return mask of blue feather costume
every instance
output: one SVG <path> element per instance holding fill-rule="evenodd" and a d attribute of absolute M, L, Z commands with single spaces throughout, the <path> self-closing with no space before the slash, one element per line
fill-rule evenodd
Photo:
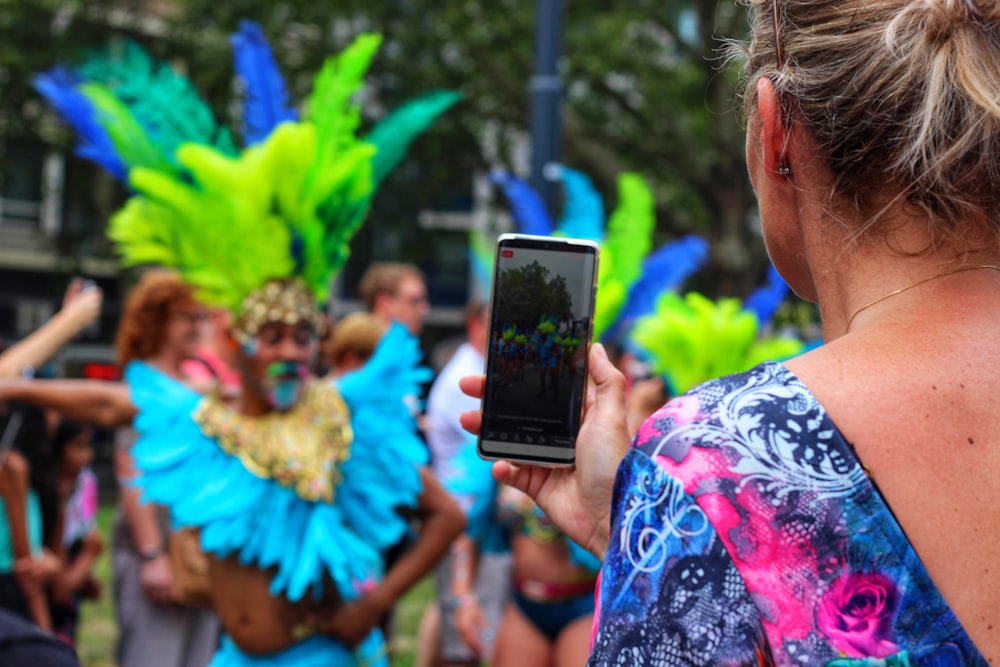
<path fill-rule="evenodd" d="M 350 420 L 343 430 L 352 434 L 341 453 L 329 445 L 335 465 L 311 477 L 292 477 L 280 471 L 301 467 L 288 460 L 283 468 L 263 465 L 260 455 L 246 460 L 242 445 L 253 444 L 252 434 L 233 443 L 233 433 L 251 433 L 254 419 L 245 417 L 238 429 L 218 428 L 218 421 L 205 417 L 213 402 L 141 361 L 129 364 L 126 375 L 139 414 L 135 422 L 140 438 L 132 451 L 139 474 L 137 481 L 145 500 L 168 506 L 173 528 L 198 528 L 204 552 L 219 558 L 235 555 L 243 565 L 275 569 L 270 592 L 296 602 L 306 595 L 321 596 L 324 579 L 332 580 L 343 601 L 355 600 L 382 575 L 382 553 L 403 536 L 408 525 L 397 509 L 415 506 L 421 489 L 418 466 L 426 463 L 426 452 L 402 397 L 415 393 L 429 371 L 415 366 L 419 356 L 418 343 L 396 324 L 385 336 L 367 366 L 342 378 L 337 387 L 320 381 L 311 385 L 301 403 L 309 403 L 311 394 L 345 402 Z M 286 651 L 299 656 L 291 662 L 277 656 L 258 658 L 244 655 L 228 640 L 211 667 L 235 667 L 243 665 L 310 665 L 313 657 L 325 666 L 385 664 L 381 635 L 377 630 L 354 652 L 331 639 L 312 637 Z M 235 411 L 215 405 L 224 418 L 237 419 Z M 333 492 L 329 500 L 321 496 L 327 483 Z M 323 429 L 322 420 L 312 419 L 313 429 Z M 309 425 L 295 424 L 305 437 Z M 292 414 L 269 417 L 288 421 Z"/>

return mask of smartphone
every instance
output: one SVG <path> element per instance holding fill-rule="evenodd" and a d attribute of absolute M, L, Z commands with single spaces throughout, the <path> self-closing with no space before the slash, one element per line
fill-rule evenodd
<path fill-rule="evenodd" d="M 504 234 L 497 241 L 491 295 L 485 389 L 482 405 L 483 417 L 478 446 L 479 455 L 486 459 L 501 459 L 546 466 L 574 466 L 576 438 L 580 426 L 587 380 L 587 357 L 592 333 L 599 250 L 597 244 L 589 240 Z"/>

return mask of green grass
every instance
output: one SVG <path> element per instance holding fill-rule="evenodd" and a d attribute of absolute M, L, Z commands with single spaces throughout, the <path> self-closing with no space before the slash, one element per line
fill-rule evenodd
<path fill-rule="evenodd" d="M 110 548 L 112 508 L 101 508 L 98 517 L 98 524 L 105 539 L 106 548 L 96 565 L 96 572 L 103 585 L 103 594 L 98 601 L 85 603 L 82 609 L 77 649 L 83 667 L 115 667 L 114 647 L 117 635 L 117 624 L 112 601 Z M 400 602 L 397 608 L 396 631 L 393 641 L 393 667 L 410 667 L 414 664 L 417 645 L 417 629 L 424 609 L 434 596 L 433 577 L 428 577 L 412 589 Z"/>
<path fill-rule="evenodd" d="M 82 607 L 77 648 L 81 664 L 85 667 L 115 667 L 114 647 L 117 634 L 117 623 L 113 607 L 111 585 L 111 521 L 114 509 L 105 507 L 98 511 L 98 525 L 105 543 L 105 548 L 96 564 L 95 572 L 102 584 L 102 595 L 98 600 L 84 603 Z"/>

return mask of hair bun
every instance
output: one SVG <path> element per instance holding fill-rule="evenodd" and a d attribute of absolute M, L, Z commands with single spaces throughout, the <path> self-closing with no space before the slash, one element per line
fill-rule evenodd
<path fill-rule="evenodd" d="M 971 25 L 988 28 L 995 28 L 1000 20 L 1000 3 L 996 0 L 923 0 L 923 2 L 915 3 L 914 10 L 925 15 L 925 27 L 931 39 L 949 38 L 955 31 Z"/>

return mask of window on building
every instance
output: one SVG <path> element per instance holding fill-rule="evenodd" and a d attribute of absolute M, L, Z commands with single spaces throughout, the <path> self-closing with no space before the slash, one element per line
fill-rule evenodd
<path fill-rule="evenodd" d="M 34 227 L 39 227 L 41 220 L 44 172 L 45 150 L 43 145 L 36 141 L 17 139 L 9 139 L 0 143 L 0 224 Z"/>

